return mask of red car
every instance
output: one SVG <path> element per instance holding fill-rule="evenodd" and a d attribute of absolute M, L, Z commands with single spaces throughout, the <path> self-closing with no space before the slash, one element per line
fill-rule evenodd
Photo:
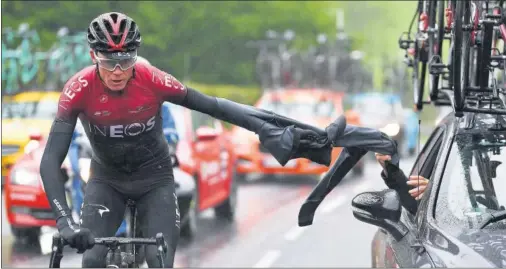
<path fill-rule="evenodd" d="M 236 157 L 231 144 L 230 134 L 224 129 L 221 122 L 207 115 L 171 104 L 170 108 L 180 137 L 176 152 L 180 169 L 193 176 L 197 184 L 191 199 L 186 194 L 178 200 L 182 218 L 181 234 L 186 237 L 192 237 L 197 229 L 197 216 L 199 212 L 214 207 L 216 217 L 230 220 L 234 219 L 237 197 L 237 186 L 235 178 Z M 46 142 L 46 139 L 40 137 L 33 137 L 33 150 L 20 158 L 13 166 L 6 179 L 5 190 L 7 217 L 15 237 L 28 236 L 38 236 L 41 226 L 55 226 L 55 220 L 44 190 L 39 173 L 39 166 Z M 65 165 L 61 170 L 68 178 L 70 169 L 65 169 Z M 176 178 L 176 193 L 179 183 Z"/>
<path fill-rule="evenodd" d="M 182 226 L 181 235 L 190 237 L 194 234 L 197 228 L 196 218 L 192 216 L 210 208 L 214 208 L 215 214 L 218 218 L 233 220 L 236 211 L 238 183 L 236 170 L 237 166 L 237 160 L 231 138 L 231 133 L 225 129 L 222 123 L 206 114 L 184 108 L 180 106 L 171 104 L 170 107 L 180 139 L 176 152 L 180 169 L 196 178 L 196 194 L 189 208 L 189 214 L 185 213 L 180 204 L 181 216 L 188 216 L 188 224 Z"/>
<path fill-rule="evenodd" d="M 40 135 L 32 135 L 28 144 L 31 148 L 16 161 L 7 175 L 4 188 L 7 217 L 10 224 L 12 232 L 15 237 L 25 237 L 34 238 L 38 237 L 41 226 L 55 226 L 54 214 L 51 209 L 45 193 L 39 172 L 39 168 L 42 156 L 47 140 Z M 67 158 L 62 166 L 62 172 L 68 180 L 72 169 L 66 169 L 70 166 Z"/>
<path fill-rule="evenodd" d="M 343 104 L 344 93 L 321 89 L 286 89 L 282 90 L 265 92 L 257 102 L 254 107 L 268 110 L 324 129 L 341 114 L 345 114 L 348 124 L 361 125 L 357 116 L 349 111 L 344 111 Z M 261 146 L 258 136 L 240 127 L 235 126 L 233 129 L 233 142 L 235 143 L 237 155 L 239 160 L 237 169 L 240 176 L 245 179 L 247 174 L 257 173 L 266 175 L 271 174 L 288 175 L 308 175 L 319 179 L 322 173 L 328 172 L 329 167 L 312 162 L 306 159 L 300 158 L 289 161 L 285 166 L 281 166 L 275 158 Z M 361 161 L 353 168 L 353 172 L 357 174 L 362 174 L 365 162 Z M 342 148 L 334 148 L 332 152 L 332 163 L 336 160 L 341 152 Z"/>

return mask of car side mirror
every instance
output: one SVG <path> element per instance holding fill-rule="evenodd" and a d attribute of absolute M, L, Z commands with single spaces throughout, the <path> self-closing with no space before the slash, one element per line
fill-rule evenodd
<path fill-rule="evenodd" d="M 360 221 L 374 225 L 384 229 L 393 236 L 395 240 L 400 241 L 409 232 L 406 226 L 400 222 L 401 208 L 400 198 L 396 191 L 391 189 L 386 189 L 386 190 L 374 192 L 367 192 L 361 193 L 355 196 L 352 201 L 352 208 L 354 217 Z"/>
<path fill-rule="evenodd" d="M 219 134 L 218 133 L 215 129 L 207 126 L 201 126 L 203 127 L 199 127 L 196 131 L 196 137 L 197 141 L 208 141 L 213 140 L 217 138 Z"/>

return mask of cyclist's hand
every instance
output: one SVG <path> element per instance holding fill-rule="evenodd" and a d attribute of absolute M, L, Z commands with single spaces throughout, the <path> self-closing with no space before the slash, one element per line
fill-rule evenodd
<path fill-rule="evenodd" d="M 61 236 L 69 245 L 69 246 L 78 250 L 78 253 L 83 253 L 85 250 L 90 249 L 94 246 L 94 237 L 89 229 L 85 228 L 81 228 L 73 223 L 69 218 L 59 218 L 57 225 Z"/>
<path fill-rule="evenodd" d="M 413 186 L 415 187 L 409 191 L 410 195 L 417 200 L 420 200 L 429 182 L 429 180 L 421 176 L 417 176 L 415 174 L 414 176 L 410 176 L 409 180 L 407 182 L 408 185 Z"/>
<path fill-rule="evenodd" d="M 381 166 L 382 166 L 384 170 L 385 168 L 385 161 L 391 161 L 391 156 L 389 155 L 383 155 L 379 153 L 375 153 L 376 159 Z"/>

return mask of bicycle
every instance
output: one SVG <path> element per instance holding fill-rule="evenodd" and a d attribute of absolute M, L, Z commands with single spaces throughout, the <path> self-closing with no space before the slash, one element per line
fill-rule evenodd
<path fill-rule="evenodd" d="M 127 229 L 127 233 L 126 237 L 109 237 L 95 238 L 95 245 L 103 245 L 108 247 L 108 253 L 106 257 L 106 268 L 139 268 L 140 259 L 137 255 L 137 250 L 136 245 L 157 245 L 157 257 L 162 269 L 164 265 L 163 257 L 167 254 L 168 248 L 162 233 L 157 233 L 155 238 L 135 238 L 133 235 L 136 230 L 136 214 L 137 212 L 134 200 L 127 200 L 127 205 L 130 210 L 130 222 L 133 228 Z M 60 268 L 60 263 L 63 256 L 63 249 L 66 243 L 59 233 L 53 234 L 52 251 L 50 259 L 49 268 Z M 126 251 L 121 251 L 120 246 L 124 245 L 127 246 Z"/>
<path fill-rule="evenodd" d="M 403 32 L 399 38 L 398 43 L 400 48 L 406 51 L 405 56 L 405 62 L 408 66 L 413 68 L 412 75 L 412 82 L 414 90 L 414 97 L 415 109 L 418 111 L 422 110 L 423 106 L 423 94 L 425 83 L 425 79 L 428 56 L 427 41 L 427 32 L 429 24 L 427 12 L 428 6 L 427 1 L 419 0 L 416 11 L 411 21 L 408 32 Z M 414 41 L 411 37 L 411 33 L 415 20 L 418 14 L 418 26 Z M 408 58 L 410 54 L 414 58 Z"/>
<path fill-rule="evenodd" d="M 489 103 L 491 108 L 493 104 L 505 104 L 504 89 L 498 87 L 496 79 L 490 76 L 494 69 L 500 67 L 493 61 L 504 61 L 504 55 L 491 55 L 496 51 L 495 42 L 499 37 L 496 33 L 495 27 L 500 26 L 501 38 L 506 37 L 506 29 L 504 26 L 505 17 L 500 13 L 504 1 L 499 1 L 499 6 L 491 7 L 492 1 L 456 1 L 455 6 L 455 19 L 452 31 L 452 66 L 453 96 L 447 91 L 447 95 L 451 96 L 456 116 L 460 117 L 463 116 L 463 112 L 470 112 L 494 114 L 501 114 L 506 113 L 506 109 L 489 109 L 480 107 L 484 102 Z"/>

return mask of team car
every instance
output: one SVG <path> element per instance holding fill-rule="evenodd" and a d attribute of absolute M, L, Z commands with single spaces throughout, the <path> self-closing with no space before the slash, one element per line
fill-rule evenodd
<path fill-rule="evenodd" d="M 303 122 L 323 128 L 329 125 L 335 118 L 344 113 L 342 102 L 344 93 L 321 89 L 282 89 L 284 90 L 270 91 L 265 92 L 255 105 L 258 108 L 268 110 L 278 114 L 293 118 Z M 282 166 L 277 161 L 267 150 L 262 147 L 258 138 L 255 134 L 248 131 L 240 127 L 235 126 L 232 130 L 233 136 L 233 140 L 238 158 L 237 171 L 241 179 L 246 179 L 247 174 L 255 174 L 270 175 L 274 174 L 289 175 L 307 175 L 317 177 L 328 170 L 328 167 L 310 161 L 302 158 L 290 160 L 286 165 Z M 350 124 L 359 125 L 359 121 L 355 114 L 347 114 L 347 122 Z M 357 174 L 362 174 L 364 167 L 364 162 L 361 162 L 355 166 L 353 172 Z M 332 162 L 338 157 L 342 148 L 334 148 L 332 154 Z"/>
<path fill-rule="evenodd" d="M 33 149 L 34 143 L 30 136 L 48 134 L 53 120 L 57 110 L 60 92 L 54 91 L 34 91 L 25 92 L 19 93 L 12 96 L 4 96 L 2 102 L 2 188 L 5 181 L 5 178 L 16 161 L 22 156 Z"/>
<path fill-rule="evenodd" d="M 416 114 L 410 114 L 414 119 L 415 124 L 408 124 L 414 121 L 412 119 L 408 121 L 402 105 L 400 96 L 392 93 L 370 92 L 352 95 L 351 100 L 352 110 L 358 113 L 362 126 L 378 129 L 389 136 L 396 141 L 400 152 L 407 151 L 410 155 L 414 154 L 416 146 L 417 130 L 417 123 Z"/>
<path fill-rule="evenodd" d="M 455 113 L 451 112 L 439 123 L 422 149 L 409 175 L 420 175 L 430 180 L 416 208 L 416 214 L 412 214 L 401 204 L 400 193 L 392 189 L 376 192 L 368 192 L 357 195 L 352 202 L 354 216 L 361 221 L 381 227 L 372 239 L 372 267 L 398 268 L 403 267 L 506 267 L 506 182 L 503 177 L 506 173 L 506 116 L 472 112 L 464 113 L 464 117 L 455 117 Z"/>
<path fill-rule="evenodd" d="M 237 202 L 237 186 L 235 179 L 235 164 L 236 160 L 230 140 L 230 135 L 223 127 L 221 122 L 204 114 L 171 104 L 170 108 L 175 120 L 180 139 L 176 151 L 177 160 L 174 172 L 176 188 L 182 223 L 181 228 L 181 236 L 188 238 L 192 238 L 196 235 L 198 227 L 198 216 L 201 211 L 213 208 L 217 217 L 233 221 Z M 16 237 L 35 237 L 40 234 L 41 226 L 55 226 L 54 214 L 51 209 L 38 171 L 47 139 L 38 137 L 37 147 L 20 158 L 14 165 L 7 178 L 5 187 L 7 218 Z M 91 151 L 82 151 L 79 162 L 81 177 L 86 181 L 89 176 L 89 171 Z M 71 177 L 70 163 L 66 161 L 62 169 L 67 179 Z M 67 200 L 71 206 L 70 193 Z"/>
<path fill-rule="evenodd" d="M 236 166 L 237 160 L 229 131 L 225 129 L 222 122 L 206 114 L 191 110 L 178 105 L 170 104 L 169 107 L 173 116 L 179 137 L 176 152 L 178 166 L 181 171 L 191 175 L 195 183 L 194 191 L 192 196 L 186 195 L 184 199 L 178 199 L 182 218 L 185 223 L 181 228 L 181 235 L 187 238 L 193 238 L 197 234 L 199 214 L 208 209 L 213 209 L 216 217 L 229 221 L 233 221 L 235 216 L 238 196 L 237 171 Z M 183 206 L 184 202 L 188 204 L 187 208 Z"/>

